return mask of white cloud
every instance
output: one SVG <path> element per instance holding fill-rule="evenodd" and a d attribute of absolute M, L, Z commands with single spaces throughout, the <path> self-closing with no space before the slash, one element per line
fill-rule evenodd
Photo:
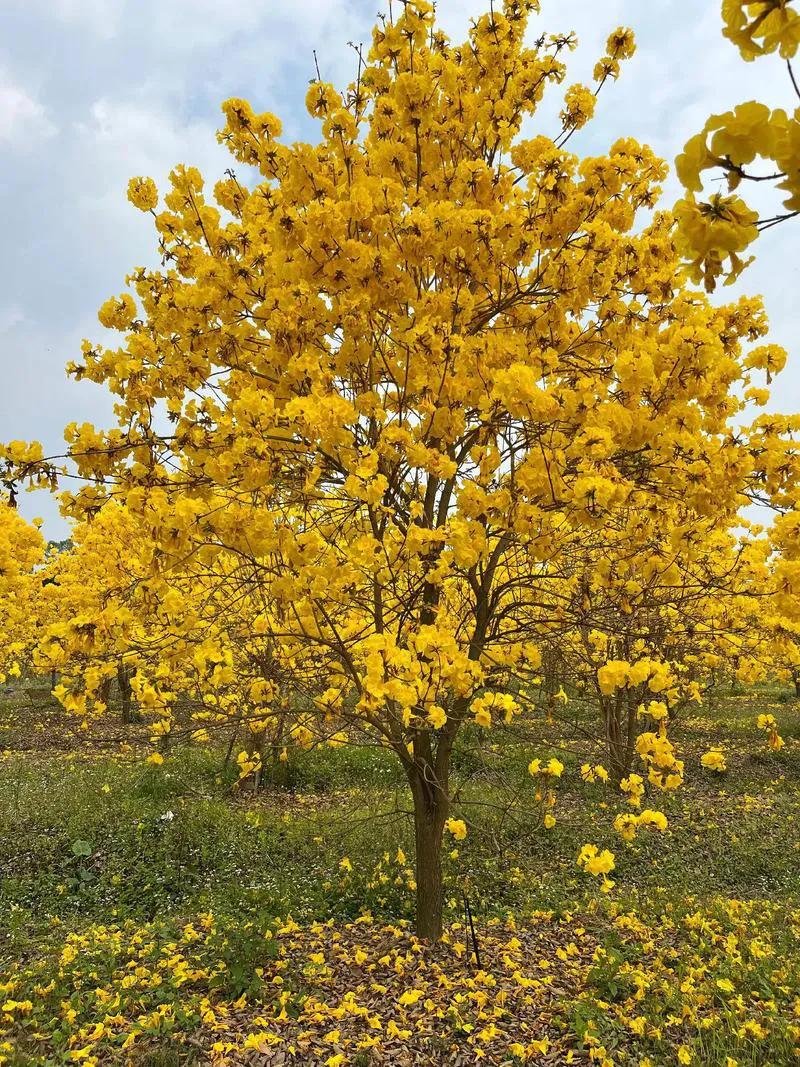
<path fill-rule="evenodd" d="M 55 132 L 55 127 L 46 113 L 45 108 L 22 87 L 13 83 L 8 77 L 0 74 L 0 144 L 23 150 L 30 148 L 42 140 L 51 137 Z"/>
<path fill-rule="evenodd" d="M 117 34 L 125 5 L 125 0 L 9 0 L 21 7 L 23 3 L 37 10 L 43 18 L 55 19 L 63 22 L 79 24 L 82 29 L 88 29 L 94 36 L 108 40 Z"/>
<path fill-rule="evenodd" d="M 26 317 L 23 311 L 16 305 L 13 304 L 0 308 L 0 335 L 7 333 L 26 321 Z"/>
<path fill-rule="evenodd" d="M 91 151 L 94 166 L 100 165 L 106 172 L 111 167 L 127 174 L 139 174 L 152 168 L 160 171 L 177 163 L 195 161 L 187 159 L 187 153 L 207 159 L 218 154 L 215 149 L 215 124 L 206 120 L 182 119 L 159 101 L 101 97 L 92 104 L 88 120 L 76 124 L 74 132 L 82 154 Z"/>
<path fill-rule="evenodd" d="M 126 191 L 129 178 L 140 175 L 152 177 L 163 194 L 167 189 L 169 172 L 178 164 L 197 165 L 211 187 L 231 163 L 229 152 L 218 145 L 215 135 L 216 124 L 208 118 L 182 119 L 158 100 L 116 99 L 104 97 L 93 102 L 88 120 L 75 125 L 73 148 L 63 164 L 64 180 L 76 190 L 75 203 L 81 229 L 94 235 L 99 243 L 105 235 L 111 235 L 116 270 L 107 280 L 108 292 L 117 290 L 125 273 L 136 264 L 148 263 L 154 258 L 156 245 L 150 222 L 127 201 Z M 87 173 L 86 160 L 91 160 L 91 170 Z"/>

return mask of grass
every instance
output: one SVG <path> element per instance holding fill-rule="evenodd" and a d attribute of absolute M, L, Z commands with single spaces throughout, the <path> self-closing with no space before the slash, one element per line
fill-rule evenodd
<path fill-rule="evenodd" d="M 69 735 L 52 707 L 38 695 L 5 699 L 0 726 L 5 751 L 0 778 L 0 958 L 4 974 L 0 1058 L 15 1066 L 77 1062 L 167 1065 L 207 1061 L 216 1042 L 216 1061 L 240 1063 L 260 1054 L 253 1034 L 277 1032 L 256 1022 L 286 1012 L 296 1033 L 340 1033 L 340 1043 L 311 1040 L 298 1062 L 378 1063 L 391 1042 L 363 1047 L 334 1013 L 345 989 L 365 987 L 359 966 L 385 969 L 387 930 L 396 930 L 405 947 L 413 905 L 412 843 L 403 782 L 391 755 L 355 746 L 307 753 L 293 767 L 292 789 L 254 794 L 224 761 L 224 752 L 199 748 L 179 750 L 159 768 L 142 762 L 136 729 L 113 745 Z M 472 1063 L 479 1047 L 493 1064 L 548 1055 L 548 1062 L 675 1063 L 791 1064 L 800 1032 L 797 965 L 800 790 L 800 714 L 792 698 L 777 689 L 722 693 L 672 731 L 688 770 L 680 792 L 647 799 L 668 816 L 670 829 L 624 845 L 610 825 L 626 803 L 607 786 L 582 784 L 576 768 L 599 754 L 545 732 L 535 746 L 486 747 L 484 756 L 502 760 L 511 790 L 532 790 L 527 760 L 557 752 L 567 768 L 557 786 L 556 827 L 505 818 L 500 789 L 466 743 L 456 754 L 457 768 L 468 781 L 460 800 L 471 833 L 445 860 L 447 916 L 454 946 L 468 941 L 460 925 L 466 891 L 498 983 L 509 982 L 508 1003 L 516 1003 L 517 986 L 506 973 L 509 950 L 537 993 L 516 1007 L 505 1045 L 486 1028 L 506 1024 L 480 1014 L 465 1024 L 455 991 L 439 1004 L 448 981 L 473 1003 L 477 969 L 458 948 L 432 996 L 447 1023 L 437 1062 Z M 616 888 L 607 900 L 574 863 L 587 840 L 614 851 Z M 409 1062 L 430 1063 L 434 1040 L 410 1005 L 396 1010 Z M 765 709 L 776 715 L 787 746 L 776 754 L 766 749 L 754 721 Z M 723 738 L 731 771 L 723 777 L 699 768 L 700 754 Z M 159 978 L 128 1003 L 122 980 L 138 968 Z M 539 957 L 563 977 L 558 1002 L 551 1003 Z M 120 1011 L 106 1013 L 98 989 L 122 998 Z M 355 938 L 375 964 L 355 965 L 359 948 L 339 950 Z M 177 945 L 189 979 L 183 963 L 164 970 L 164 952 Z M 303 1031 L 314 998 L 327 1005 Z M 333 919 L 339 942 L 313 925 Z M 125 1018 L 97 1033 L 98 1020 Z M 275 1001 L 275 980 L 288 999 Z M 307 961 L 323 954 L 325 970 Z M 133 1025 L 137 1040 L 122 1047 Z M 763 944 L 761 956 L 742 946 Z"/>

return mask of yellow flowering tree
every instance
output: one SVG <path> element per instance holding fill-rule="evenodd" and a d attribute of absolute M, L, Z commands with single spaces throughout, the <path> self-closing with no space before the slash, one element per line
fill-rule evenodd
<path fill-rule="evenodd" d="M 233 655 L 220 636 L 238 602 L 261 605 L 258 628 L 276 670 L 302 692 L 311 736 L 344 728 L 394 751 L 407 777 L 414 808 L 418 934 L 435 939 L 442 927 L 441 845 L 445 828 L 462 837 L 467 824 L 451 815 L 451 758 L 458 733 L 470 721 L 489 729 L 513 720 L 538 668 L 551 625 L 543 609 L 588 538 L 602 539 L 622 510 L 644 513 L 680 499 L 683 525 L 726 530 L 764 480 L 759 450 L 732 427 L 743 403 L 732 388 L 749 382 L 748 348 L 767 328 L 756 304 L 717 308 L 683 285 L 668 215 L 642 216 L 656 202 L 666 167 L 647 147 L 623 138 L 603 156 L 580 159 L 565 146 L 594 110 L 596 93 L 634 49 L 630 31 L 616 30 L 595 70 L 596 86 L 566 88 L 560 130 L 521 137 L 547 89 L 563 83 L 572 35 L 524 43 L 535 0 L 511 0 L 477 19 L 462 46 L 447 41 L 427 0 L 412 0 L 375 29 L 371 48 L 346 92 L 314 80 L 306 104 L 322 126 L 318 144 L 283 144 L 278 118 L 228 100 L 220 139 L 256 178 L 241 181 L 232 171 L 209 192 L 196 168 L 176 167 L 162 206 L 153 181 L 136 177 L 128 190 L 134 205 L 153 214 L 164 268 L 133 272 L 130 291 L 103 304 L 99 319 L 122 337 L 111 349 L 86 344 L 71 374 L 105 384 L 116 397 L 116 428 L 69 427 L 69 454 L 87 484 L 64 503 L 78 520 L 115 499 L 133 518 L 147 547 L 148 582 L 159 608 L 182 573 L 201 571 L 209 644 L 200 652 L 207 704 L 238 693 Z M 670 744 L 659 729 L 646 731 L 638 754 L 658 784 L 671 788 L 679 773 Z M 668 664 L 603 663 L 601 690 L 670 680 Z M 158 709 L 173 702 L 175 655 L 166 649 L 148 674 L 148 700 Z M 14 473 L 47 479 L 55 468 L 6 452 Z M 605 878 L 614 859 L 587 851 L 580 864 Z M 558 778 L 563 766 L 553 761 L 531 773 Z"/>
<path fill-rule="evenodd" d="M 271 764 L 273 777 L 282 778 L 290 746 L 308 747 L 315 739 L 305 725 L 291 718 L 288 688 L 267 642 L 266 605 L 252 602 L 245 579 L 227 556 L 215 554 L 212 572 L 199 557 L 162 569 L 154 565 L 152 544 L 143 533 L 141 519 L 111 499 L 87 520 L 74 526 L 72 548 L 52 558 L 45 572 L 44 596 L 48 605 L 48 618 L 38 627 L 34 659 L 38 669 L 61 675 L 54 692 L 69 714 L 84 720 L 106 714 L 113 685 L 118 686 L 123 721 L 131 721 L 133 700 L 137 701 L 139 717 L 149 722 L 157 759 L 177 741 L 205 742 L 221 735 L 243 744 L 238 761 L 243 777 L 252 775 L 257 783 Z M 300 663 L 295 663 L 291 678 L 296 687 L 300 681 Z"/>
<path fill-rule="evenodd" d="M 29 666 L 35 646 L 42 609 L 42 569 L 45 557 L 45 543 L 37 525 L 24 521 L 7 497 L 0 500 L 0 684 L 11 678 L 19 678 Z"/>
<path fill-rule="evenodd" d="M 784 672 L 793 659 L 792 621 L 779 615 L 773 543 L 754 525 L 735 534 L 718 526 L 715 520 L 684 513 L 680 503 L 651 501 L 642 514 L 622 509 L 596 540 L 586 537 L 577 556 L 562 565 L 562 579 L 542 608 L 541 630 L 551 694 L 562 687 L 549 702 L 549 714 L 568 723 L 574 716 L 573 697 L 579 707 L 594 706 L 599 711 L 597 737 L 607 750 L 602 757 L 617 782 L 632 771 L 639 735 L 655 728 L 662 732 L 679 718 L 681 709 L 691 702 L 700 702 L 710 689 L 734 676 L 749 683 Z"/>

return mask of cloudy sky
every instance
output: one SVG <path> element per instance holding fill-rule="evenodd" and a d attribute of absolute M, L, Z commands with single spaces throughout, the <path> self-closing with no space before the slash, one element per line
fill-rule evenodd
<path fill-rule="evenodd" d="M 175 163 L 196 164 L 212 182 L 229 166 L 229 156 L 215 143 L 222 99 L 246 96 L 257 110 L 279 114 L 288 140 L 315 138 L 315 128 L 302 105 L 317 49 L 323 78 L 344 86 L 351 78 L 354 56 L 347 42 L 367 42 L 380 0 L 0 0 L 0 208 L 5 252 L 0 260 L 0 339 L 5 372 L 0 397 L 0 440 L 39 438 L 49 452 L 61 451 L 63 426 L 72 420 L 107 424 L 111 406 L 95 385 L 69 383 L 62 368 L 78 352 L 82 337 L 101 338 L 95 311 L 107 297 L 120 291 L 131 267 L 152 264 L 154 244 L 149 220 L 126 201 L 127 178 L 149 174 L 162 186 Z M 621 23 L 633 27 L 640 47 L 618 83 L 603 91 L 598 117 L 569 147 L 584 154 L 601 153 L 621 134 L 645 140 L 670 161 L 710 113 L 756 97 L 775 106 L 791 106 L 785 67 L 775 58 L 747 65 L 721 36 L 718 0 L 544 0 L 533 32 L 576 30 L 581 45 L 573 57 L 570 80 L 588 79 L 608 33 Z M 800 345 L 793 327 L 800 284 L 798 257 L 789 253 L 799 231 L 790 224 L 772 231 L 759 242 L 759 259 L 736 290 L 765 294 L 776 340 L 790 348 L 790 364 L 774 391 L 773 409 L 800 411 Z M 440 19 L 452 36 L 463 38 L 470 18 L 484 10 L 489 0 L 439 0 Z M 44 516 L 50 537 L 63 537 L 66 527 L 45 493 L 22 496 L 23 514 Z M 673 203 L 678 191 L 672 179 L 665 192 L 665 204 Z M 545 113 L 541 132 L 556 126 Z"/>

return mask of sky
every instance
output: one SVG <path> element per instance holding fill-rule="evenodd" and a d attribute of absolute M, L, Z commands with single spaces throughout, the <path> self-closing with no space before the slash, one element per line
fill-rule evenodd
<path fill-rule="evenodd" d="M 216 143 L 221 101 L 232 96 L 248 98 L 256 111 L 272 111 L 281 118 L 286 140 L 315 140 L 318 127 L 305 113 L 304 100 L 316 50 L 323 79 L 345 87 L 354 73 L 355 53 L 348 42 L 367 43 L 382 0 L 44 0 L 0 0 L 0 215 L 5 253 L 0 258 L 0 354 L 5 366 L 0 401 L 0 440 L 40 439 L 48 455 L 63 452 L 63 427 L 73 421 L 112 425 L 111 403 L 101 387 L 68 380 L 63 366 L 78 355 L 82 338 L 104 341 L 96 310 L 107 297 L 121 292 L 132 268 L 156 264 L 151 218 L 138 212 L 125 198 L 128 177 L 151 175 L 164 190 L 168 172 L 178 163 L 198 166 L 211 184 L 231 165 L 231 157 Z M 601 154 L 621 135 L 646 141 L 670 163 L 710 114 L 754 98 L 774 106 L 792 107 L 786 68 L 775 56 L 748 65 L 722 36 L 718 0 L 542 0 L 542 13 L 532 21 L 531 35 L 575 30 L 581 43 L 571 59 L 568 81 L 588 81 L 609 33 L 621 24 L 633 28 L 639 47 L 618 82 L 603 89 L 596 119 L 569 143 L 572 152 Z M 789 252 L 799 230 L 790 223 L 769 231 L 757 244 L 758 260 L 724 299 L 742 292 L 765 295 L 774 340 L 789 349 L 789 365 L 774 387 L 770 410 L 800 411 L 800 340 L 794 327 L 800 283 L 800 260 Z M 464 39 L 471 18 L 486 10 L 489 0 L 438 0 L 439 20 L 453 39 Z M 25 517 L 43 516 L 47 537 L 66 537 L 67 527 L 47 493 L 21 494 L 20 508 Z M 551 110 L 543 109 L 540 132 L 555 133 L 559 94 L 552 92 Z M 672 176 L 665 187 L 663 207 L 673 204 L 680 190 Z"/>

